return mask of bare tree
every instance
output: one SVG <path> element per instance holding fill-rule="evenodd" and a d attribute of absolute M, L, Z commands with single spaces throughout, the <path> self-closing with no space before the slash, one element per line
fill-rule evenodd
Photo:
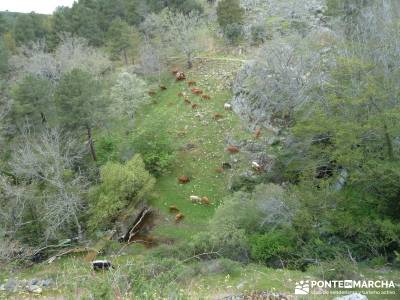
<path fill-rule="evenodd" d="M 79 217 L 83 204 L 83 200 L 82 196 L 86 189 L 86 183 L 83 177 L 78 171 L 74 171 L 76 164 L 81 158 L 81 151 L 76 142 L 70 139 L 63 137 L 60 131 L 56 129 L 47 129 L 39 136 L 31 135 L 28 131 L 24 133 L 20 144 L 15 148 L 11 162 L 11 167 L 15 175 L 29 182 L 45 184 L 41 191 L 41 199 L 44 204 L 43 211 L 41 215 L 42 220 L 48 225 L 45 234 L 46 238 L 55 237 L 59 231 L 63 231 L 66 225 L 74 224 L 80 239 L 82 236 L 82 228 L 79 221 Z"/>
<path fill-rule="evenodd" d="M 48 53 L 44 42 L 39 42 L 27 47 L 22 47 L 19 54 L 12 57 L 9 61 L 13 67 L 16 77 L 21 77 L 30 74 L 47 79 L 55 83 L 59 81 L 62 75 L 69 72 L 74 69 L 80 69 L 89 73 L 95 76 L 100 76 L 111 67 L 111 63 L 105 54 L 101 50 L 90 47 L 85 39 L 77 37 L 72 37 L 68 35 L 63 35 L 61 41 L 54 53 Z"/>
<path fill-rule="evenodd" d="M 194 12 L 187 14 L 178 13 L 173 12 L 166 8 L 163 12 L 158 15 L 152 14 L 148 16 L 142 25 L 146 35 L 152 39 L 158 39 L 163 45 L 176 52 L 181 53 L 185 56 L 188 68 L 191 68 L 193 63 L 193 58 L 196 53 L 202 49 L 203 45 L 201 42 L 201 35 L 205 32 L 206 28 L 199 14 Z"/>
<path fill-rule="evenodd" d="M 280 121 L 275 125 L 286 126 L 290 125 L 293 120 L 295 111 L 302 108 L 306 103 L 312 99 L 311 89 L 317 85 L 322 85 L 325 80 L 321 65 L 323 60 L 321 59 L 323 51 L 318 49 L 314 49 L 312 40 L 309 39 L 305 40 L 298 36 L 291 36 L 284 39 L 279 39 L 274 42 L 264 46 L 254 61 L 248 62 L 239 73 L 234 86 L 234 93 L 233 108 L 239 114 L 248 118 L 250 122 L 262 125 L 267 125 L 275 120 Z"/>
<path fill-rule="evenodd" d="M 111 90 L 111 97 L 113 101 L 112 105 L 110 107 L 113 112 L 120 116 L 126 115 L 129 119 L 133 121 L 137 110 L 141 105 L 147 102 L 149 98 L 147 94 L 147 87 L 146 83 L 135 74 L 131 74 L 127 72 L 123 72 L 118 75 L 117 81 Z"/>

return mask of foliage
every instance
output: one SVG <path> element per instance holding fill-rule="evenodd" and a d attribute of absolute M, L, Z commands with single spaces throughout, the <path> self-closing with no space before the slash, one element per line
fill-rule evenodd
<path fill-rule="evenodd" d="M 217 20 L 219 24 L 224 31 L 228 25 L 235 24 L 243 24 L 244 18 L 244 10 L 240 5 L 240 1 L 238 0 L 223 0 L 218 2 L 217 9 L 217 15 L 218 19 Z"/>
<path fill-rule="evenodd" d="M 13 90 L 12 96 L 15 103 L 14 109 L 16 114 L 15 119 L 25 121 L 23 122 L 28 122 L 32 125 L 45 124 L 48 118 L 54 118 L 54 110 L 52 98 L 53 87 L 49 81 L 32 75 L 28 75 L 18 83 Z"/>
<path fill-rule="evenodd" d="M 102 167 L 100 171 L 101 184 L 99 186 L 92 188 L 90 195 L 91 212 L 89 224 L 92 229 L 100 227 L 107 227 L 112 220 L 116 218 L 122 209 L 129 205 L 134 205 L 146 198 L 153 188 L 155 181 L 146 170 L 142 159 L 140 155 L 136 155 L 124 165 L 113 162 L 109 162 Z"/>
<path fill-rule="evenodd" d="M 78 69 L 74 69 L 69 73 L 65 74 L 61 79 L 59 84 L 55 92 L 55 100 L 62 124 L 68 128 L 78 128 L 82 127 L 87 128 L 93 126 L 94 116 L 94 109 L 101 109 L 101 105 L 98 96 L 98 84 L 91 74 L 85 72 Z"/>
<path fill-rule="evenodd" d="M 250 239 L 251 249 L 251 254 L 253 259 L 275 266 L 283 267 L 286 263 L 286 261 L 296 254 L 297 250 L 296 246 L 295 233 L 289 230 L 279 230 L 273 231 L 260 235 L 256 235 Z"/>
<path fill-rule="evenodd" d="M 135 134 L 131 142 L 130 142 L 135 152 L 140 153 L 143 158 L 146 168 L 152 175 L 158 177 L 165 173 L 171 165 L 175 158 L 174 149 L 172 145 L 172 141 L 168 139 L 165 135 L 160 135 L 161 130 L 157 126 L 153 128 L 140 131 L 136 134 Z"/>
<path fill-rule="evenodd" d="M 108 45 L 110 49 L 112 59 L 119 59 L 122 54 L 125 64 L 128 64 L 128 50 L 133 47 L 131 36 L 132 36 L 131 31 L 132 31 L 128 24 L 120 19 L 115 19 L 111 24 L 108 30 L 107 35 Z"/>

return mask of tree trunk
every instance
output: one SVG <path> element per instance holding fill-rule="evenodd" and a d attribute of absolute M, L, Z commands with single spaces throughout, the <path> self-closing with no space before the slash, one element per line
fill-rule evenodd
<path fill-rule="evenodd" d="M 92 136 L 92 132 L 90 126 L 88 126 L 87 129 L 88 142 L 89 144 L 91 154 L 94 161 L 97 161 L 97 158 L 94 144 Z"/>
<path fill-rule="evenodd" d="M 126 49 L 123 49 L 123 53 L 125 64 L 126 65 L 128 65 L 128 60 L 127 53 Z"/>
<path fill-rule="evenodd" d="M 392 141 L 386 124 L 384 124 L 384 130 L 385 140 L 387 148 L 388 154 L 389 159 L 392 160 L 394 159 L 394 154 Z"/>
<path fill-rule="evenodd" d="M 45 114 L 42 112 L 40 112 L 41 118 L 42 120 L 42 124 L 45 124 L 47 121 Z"/>
<path fill-rule="evenodd" d="M 187 65 L 190 70 L 193 66 L 191 55 L 192 54 L 188 54 L 187 57 Z"/>

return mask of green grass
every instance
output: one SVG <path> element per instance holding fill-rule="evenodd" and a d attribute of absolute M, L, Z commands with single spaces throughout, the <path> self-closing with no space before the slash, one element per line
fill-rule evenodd
<path fill-rule="evenodd" d="M 160 210 L 165 216 L 164 221 L 154 230 L 154 234 L 177 240 L 183 240 L 204 229 L 207 222 L 213 214 L 215 209 L 221 201 L 228 193 L 227 187 L 230 174 L 219 174 L 215 171 L 225 162 L 230 161 L 230 155 L 226 151 L 226 138 L 247 135 L 246 131 L 242 128 L 238 117 L 232 112 L 224 111 L 224 103 L 230 101 L 231 95 L 227 90 L 221 91 L 217 90 L 217 82 L 198 74 L 187 72 L 187 78 L 195 80 L 199 83 L 197 87 L 201 89 L 207 94 L 211 96 L 211 100 L 202 100 L 199 96 L 193 95 L 185 82 L 176 82 L 172 75 L 162 83 L 168 87 L 167 91 L 159 91 L 153 99 L 155 104 L 148 106 L 138 117 L 137 128 L 148 128 L 155 125 L 163 131 L 159 133 L 167 135 L 173 141 L 176 147 L 176 161 L 169 172 L 157 180 L 153 197 L 150 200 L 150 204 Z M 180 224 L 175 224 L 174 216 L 168 213 L 169 205 L 175 205 L 186 216 Z M 190 195 L 207 196 L 213 205 L 208 206 L 191 203 L 189 199 Z M 178 97 L 179 92 L 186 93 L 190 101 L 198 105 L 198 110 L 184 103 L 183 97 Z M 177 178 L 184 175 L 190 177 L 191 182 L 185 185 L 179 184 Z M 192 150 L 183 150 L 184 145 L 191 143 L 197 146 Z M 217 121 L 212 118 L 216 112 L 223 115 L 222 119 Z"/>

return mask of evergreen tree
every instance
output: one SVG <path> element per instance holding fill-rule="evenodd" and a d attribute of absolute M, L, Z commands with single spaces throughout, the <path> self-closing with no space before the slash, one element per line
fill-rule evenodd
<path fill-rule="evenodd" d="M 129 63 L 128 58 L 128 50 L 133 47 L 132 35 L 131 34 L 131 29 L 128 24 L 124 21 L 120 19 L 117 19 L 112 22 L 107 34 L 108 44 L 111 54 L 112 59 L 118 59 L 122 56 L 126 65 Z"/>
<path fill-rule="evenodd" d="M 88 73 L 75 68 L 69 73 L 65 74 L 61 79 L 55 93 L 55 100 L 59 115 L 59 119 L 64 127 L 71 130 L 79 130 L 84 129 L 86 131 L 91 154 L 94 161 L 97 160 L 92 134 L 92 130 L 99 112 L 103 106 L 100 100 L 99 93 L 99 83 Z"/>

